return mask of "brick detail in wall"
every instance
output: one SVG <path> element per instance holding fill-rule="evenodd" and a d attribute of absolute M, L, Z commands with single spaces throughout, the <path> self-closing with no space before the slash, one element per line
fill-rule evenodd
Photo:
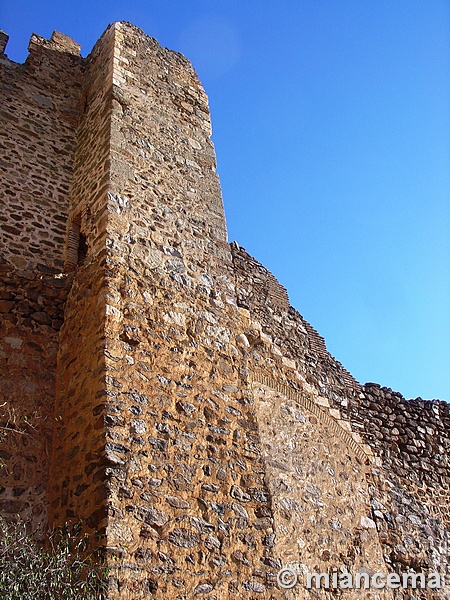
<path fill-rule="evenodd" d="M 304 393 L 301 393 L 284 383 L 275 380 L 260 371 L 256 371 L 252 373 L 252 382 L 261 384 L 271 388 L 279 392 L 288 398 L 295 401 L 309 412 L 318 417 L 325 427 L 333 433 L 339 436 L 361 461 L 365 465 L 372 457 L 372 453 L 369 446 L 364 446 L 355 440 L 355 434 L 349 433 L 348 428 L 351 424 L 347 421 L 342 421 L 334 418 Z"/>

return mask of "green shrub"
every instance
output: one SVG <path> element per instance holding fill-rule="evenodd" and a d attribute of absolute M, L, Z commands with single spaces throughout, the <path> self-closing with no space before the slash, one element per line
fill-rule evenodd
<path fill-rule="evenodd" d="M 53 531 L 48 535 L 44 543 L 38 539 L 37 535 L 28 533 L 24 522 L 9 523 L 0 517 L 0 599 L 5 600 L 100 600 L 105 598 L 107 578 L 106 570 L 94 556 L 85 552 L 86 540 L 77 538 L 64 530 Z"/>

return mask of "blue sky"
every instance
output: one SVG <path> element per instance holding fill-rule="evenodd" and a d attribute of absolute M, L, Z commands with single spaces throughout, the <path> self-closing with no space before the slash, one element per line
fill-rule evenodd
<path fill-rule="evenodd" d="M 10 35 L 7 53 L 14 60 L 23 62 L 32 31 L 49 38 L 54 28 L 69 35 L 81 44 L 85 56 L 110 21 L 129 20 L 166 46 L 190 57 L 209 96 L 215 144 L 230 237 L 271 270 L 288 290 L 292 304 L 325 338 L 329 350 L 360 382 L 373 381 L 391 387 L 409 397 L 450 399 L 450 0 L 240 0 L 163 0 L 23 2 L 0 4 L 0 27 Z"/>

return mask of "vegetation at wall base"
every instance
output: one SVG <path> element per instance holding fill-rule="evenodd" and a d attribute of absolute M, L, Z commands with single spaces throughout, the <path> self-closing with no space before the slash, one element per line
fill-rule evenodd
<path fill-rule="evenodd" d="M 73 529 L 66 528 L 49 532 L 44 542 L 34 533 L 28 533 L 26 523 L 21 521 L 10 523 L 0 517 L 0 597 L 5 600 L 104 600 L 107 583 L 107 570 L 96 556 L 85 552 L 86 539 L 74 536 Z"/>

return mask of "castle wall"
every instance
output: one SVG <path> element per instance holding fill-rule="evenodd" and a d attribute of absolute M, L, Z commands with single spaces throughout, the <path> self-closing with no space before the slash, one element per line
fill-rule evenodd
<path fill-rule="evenodd" d="M 384 505 L 380 507 L 375 498 L 373 503 L 374 515 L 388 563 L 400 570 L 411 564 L 416 571 L 425 572 L 428 568 L 444 574 L 448 586 L 450 579 L 450 530 L 449 523 L 450 507 L 449 503 L 450 477 L 449 453 L 450 443 L 450 405 L 442 401 L 406 400 L 398 393 L 377 384 L 365 384 L 358 404 L 351 407 L 351 418 L 366 442 L 380 458 L 386 480 Z"/>
<path fill-rule="evenodd" d="M 55 33 L 50 41 L 33 34 L 29 47 L 30 54 L 23 65 L 10 61 L 3 55 L 0 64 L 0 100 L 1 110 L 0 145 L 2 156 L 0 182 L 2 186 L 4 207 L 0 227 L 4 241 L 2 252 L 4 259 L 19 270 L 35 271 L 40 270 L 44 273 L 62 273 L 69 196 L 72 177 L 72 168 L 77 120 L 77 105 L 79 100 L 82 77 L 82 60 L 79 47 L 68 37 Z"/>
<path fill-rule="evenodd" d="M 45 277 L 21 276 L 7 265 L 0 263 L 0 309 L 2 325 L 0 329 L 0 462 L 2 467 L 0 473 L 0 511 L 5 515 L 13 517 L 19 515 L 30 523 L 34 530 L 40 524 L 45 525 L 47 520 L 49 467 L 53 421 L 53 407 L 55 392 L 56 357 L 58 346 L 58 332 L 62 322 L 65 293 L 64 280 Z"/>
<path fill-rule="evenodd" d="M 372 385 L 361 386 L 327 350 L 323 339 L 290 304 L 287 292 L 267 269 L 236 244 L 229 245 L 213 146 L 207 98 L 190 63 L 128 23 L 115 23 L 107 29 L 87 59 L 81 63 L 73 43 L 56 33 L 49 42 L 34 35 L 31 56 L 25 66 L 5 64 L 19 74 L 7 87 L 19 89 L 26 70 L 51 79 L 59 53 L 79 67 L 72 97 L 72 143 L 59 158 L 59 146 L 48 152 L 48 161 L 67 161 L 56 169 L 66 183 L 48 189 L 71 190 L 65 201 L 55 192 L 59 205 L 36 240 L 54 240 L 35 253 L 26 248 L 17 260 L 18 232 L 8 224 L 13 215 L 6 211 L 8 249 L 0 269 L 5 287 L 0 302 L 3 315 L 1 360 L 5 375 L 1 388 L 10 404 L 28 414 L 38 409 L 45 417 L 6 435 L 0 455 L 6 465 L 0 508 L 6 514 L 18 513 L 38 523 L 48 504 L 50 523 L 80 522 L 105 547 L 111 569 L 110 599 L 169 598 L 316 598 L 301 585 L 291 591 L 281 590 L 275 580 L 280 567 L 290 563 L 302 578 L 307 570 L 321 572 L 345 565 L 348 570 L 446 572 L 449 562 L 448 483 L 449 411 L 443 402 L 406 401 L 389 390 Z M 48 98 L 45 115 L 32 120 L 32 131 L 52 113 L 57 99 Z M 446 598 L 447 591 L 416 592 L 419 599 Z M 28 208 L 18 204 L 17 215 L 28 232 Z M 386 592 L 377 597 L 406 599 L 410 594 Z M 24 183 L 26 203 L 38 202 Z M 15 171 L 10 178 L 20 192 L 22 186 Z M 55 93 L 62 106 L 69 98 Z"/>
<path fill-rule="evenodd" d="M 360 391 L 360 385 L 340 363 L 330 355 L 326 348 L 324 340 L 298 312 L 291 305 L 286 291 L 269 271 L 242 248 L 232 243 L 233 262 L 236 274 L 237 298 L 238 305 L 250 310 L 253 319 L 260 323 L 264 334 L 268 335 L 281 354 L 288 360 L 292 360 L 306 382 L 315 387 L 322 396 L 326 397 L 333 407 L 346 413 L 350 397 L 354 399 Z"/>
<path fill-rule="evenodd" d="M 323 465 L 296 482 L 292 492 L 297 502 L 277 487 L 280 464 L 265 448 L 277 449 L 277 458 L 288 450 L 291 423 L 266 427 L 267 410 L 274 411 L 280 400 L 265 391 L 273 404 L 269 410 L 253 387 L 256 370 L 284 381 L 295 378 L 294 345 L 303 343 L 311 381 L 318 387 L 313 361 L 318 361 L 319 335 L 309 334 L 300 317 L 289 309 L 287 294 L 268 271 L 244 264 L 245 282 L 237 278 L 236 257 L 225 243 L 225 225 L 211 144 L 206 97 L 190 65 L 183 58 L 160 48 L 156 42 L 129 25 L 116 25 L 116 48 L 113 96 L 111 194 L 118 208 L 108 214 L 108 250 L 115 268 L 108 277 L 107 358 L 110 388 L 107 410 L 107 445 L 117 462 L 109 477 L 107 544 L 112 554 L 117 598 L 142 598 L 150 591 L 157 597 L 213 593 L 216 598 L 260 594 L 284 597 L 275 583 L 276 573 L 283 560 L 298 558 L 299 545 L 292 542 L 284 505 L 301 507 L 312 518 L 306 487 L 316 490 L 323 485 Z M 331 427 L 337 436 L 319 452 L 343 451 L 341 470 L 356 469 L 359 475 L 341 498 L 332 495 L 332 483 L 328 488 L 328 540 L 331 551 L 322 565 L 330 565 L 339 553 L 348 552 L 349 536 L 360 538 L 361 553 L 376 569 L 383 557 L 378 537 L 360 522 L 370 514 L 369 492 L 365 480 L 365 450 L 357 443 L 328 400 L 322 396 L 323 409 L 312 400 L 310 428 L 306 428 L 293 459 L 298 464 Z M 264 323 L 267 333 L 274 323 L 284 340 L 280 349 L 257 322 L 269 306 L 273 309 Z M 308 536 L 309 521 L 294 526 L 295 539 Z M 345 398 L 346 371 L 337 372 L 338 390 Z M 254 297 L 246 309 L 236 293 L 236 281 L 244 295 Z M 301 329 L 289 352 L 283 347 L 291 332 Z M 320 346 L 323 374 L 332 359 Z M 298 372 L 297 386 L 309 385 Z M 307 397 L 318 395 L 310 384 Z M 353 485 L 363 487 L 355 499 Z M 307 372 L 299 358 L 299 371 Z M 311 555 L 317 541 L 311 543 Z"/>
<path fill-rule="evenodd" d="M 69 207 L 66 266 L 69 271 L 69 290 L 59 344 L 53 449 L 52 455 L 50 519 L 53 524 L 62 524 L 68 521 L 82 522 L 88 531 L 100 535 L 105 526 L 106 510 L 105 470 L 109 467 L 105 447 L 104 399 L 108 393 L 107 374 L 105 362 L 105 326 L 107 295 L 106 272 L 114 266 L 108 264 L 107 255 L 106 230 L 110 173 L 110 145 L 113 61 L 114 51 L 114 27 L 109 27 L 86 60 L 86 72 L 81 92 L 80 115 L 74 164 L 74 173 Z M 81 244 L 85 250 L 80 254 Z"/>
<path fill-rule="evenodd" d="M 401 481 L 412 495 L 429 508 L 430 513 L 440 519 L 448 526 L 450 522 L 449 506 L 450 464 L 449 458 L 450 440 L 449 436 L 450 426 L 450 404 L 440 401 L 427 401 L 419 398 L 414 400 L 405 400 L 401 394 L 375 384 L 364 384 L 364 396 L 358 406 L 354 408 L 353 420 L 363 425 L 363 436 L 382 459 L 386 468 Z"/>
<path fill-rule="evenodd" d="M 268 496 L 264 481 L 251 391 L 240 370 L 240 354 L 232 340 L 232 332 L 239 329 L 240 312 L 234 299 L 234 278 L 212 145 L 207 99 L 190 64 L 181 56 L 158 47 L 157 43 L 132 26 L 116 24 L 116 61 L 112 134 L 112 162 L 111 193 L 117 208 L 108 215 L 108 254 L 115 267 L 108 276 L 107 359 L 110 389 L 106 404 L 107 446 L 116 462 L 108 477 L 108 519 L 107 537 L 118 598 L 193 596 L 217 589 L 217 597 L 228 598 L 230 593 L 250 594 L 265 588 L 268 565 L 262 561 L 271 551 L 264 539 L 272 532 L 270 522 L 260 521 L 265 527 L 255 528 L 258 510 L 267 510 Z"/>
<path fill-rule="evenodd" d="M 287 385 L 284 394 L 271 386 L 256 384 L 255 405 L 262 443 L 266 477 L 270 493 L 275 536 L 273 551 L 278 568 L 288 565 L 298 573 L 300 585 L 308 572 L 331 572 L 332 567 L 345 566 L 351 574 L 367 569 L 382 573 L 386 567 L 375 524 L 372 519 L 370 500 L 371 496 L 367 480 L 370 471 L 365 463 L 363 453 L 355 452 L 339 428 L 331 426 L 326 412 L 314 403 L 315 394 L 295 393 Z M 391 598 L 390 591 L 380 597 Z M 315 597 L 306 593 L 304 598 Z"/>
<path fill-rule="evenodd" d="M 70 188 L 77 116 L 76 110 L 81 82 L 82 64 L 78 46 L 65 36 L 55 33 L 49 41 L 33 34 L 30 43 L 30 55 L 24 65 L 9 61 L 3 51 L 0 55 L 0 146 L 2 154 L 0 173 L 2 192 L 0 279 L 0 311 L 2 318 L 0 333 L 0 417 L 2 426 L 0 509 L 4 514 L 19 515 L 31 522 L 33 529 L 47 521 L 49 461 L 50 456 L 58 333 L 63 319 L 64 277 L 54 277 L 62 271 L 68 205 L 67 201 Z M 2 51 L 7 39 L 3 34 Z"/>
<path fill-rule="evenodd" d="M 296 311 L 279 300 L 283 293 L 281 285 L 277 289 L 268 271 L 234 243 L 232 248 L 237 277 L 237 304 L 248 307 L 251 315 L 260 325 L 261 332 L 250 328 L 247 333 L 258 367 L 264 371 L 255 381 L 272 381 L 272 391 L 282 379 L 293 390 L 311 393 L 317 404 L 344 428 L 348 425 L 352 441 L 347 441 L 347 447 L 357 444 L 370 459 L 366 473 L 369 507 L 365 515 L 376 529 L 385 562 L 384 572 L 404 572 L 409 568 L 422 573 L 437 571 L 446 577 L 447 587 L 440 594 L 448 594 L 449 552 L 448 448 L 449 444 L 448 404 L 436 401 L 407 401 L 399 394 L 374 384 L 359 385 L 343 367 L 327 352 L 324 341 Z M 283 419 L 275 421 L 272 403 L 269 413 L 272 432 L 266 452 L 280 454 L 287 438 L 294 444 L 285 455 L 294 456 L 295 411 L 285 411 L 284 420 L 291 420 L 288 433 L 281 435 Z M 284 536 L 277 536 L 281 546 L 275 550 L 284 555 L 295 554 L 291 522 Z M 436 590 L 430 590 L 417 596 L 423 598 L 436 598 Z M 293 470 L 285 466 L 283 478 L 292 477 Z M 263 395 L 258 407 L 268 403 Z M 264 355 L 271 347 L 272 360 Z M 273 472 L 268 481 L 278 481 Z M 326 422 L 328 432 L 336 430 Z M 297 503 L 301 494 L 297 493 L 293 495 Z M 317 487 L 323 491 L 327 487 L 322 484 Z M 274 493 L 273 503 L 280 502 Z M 260 428 L 266 427 L 261 419 Z M 340 456 L 346 456 L 341 449 Z"/>

